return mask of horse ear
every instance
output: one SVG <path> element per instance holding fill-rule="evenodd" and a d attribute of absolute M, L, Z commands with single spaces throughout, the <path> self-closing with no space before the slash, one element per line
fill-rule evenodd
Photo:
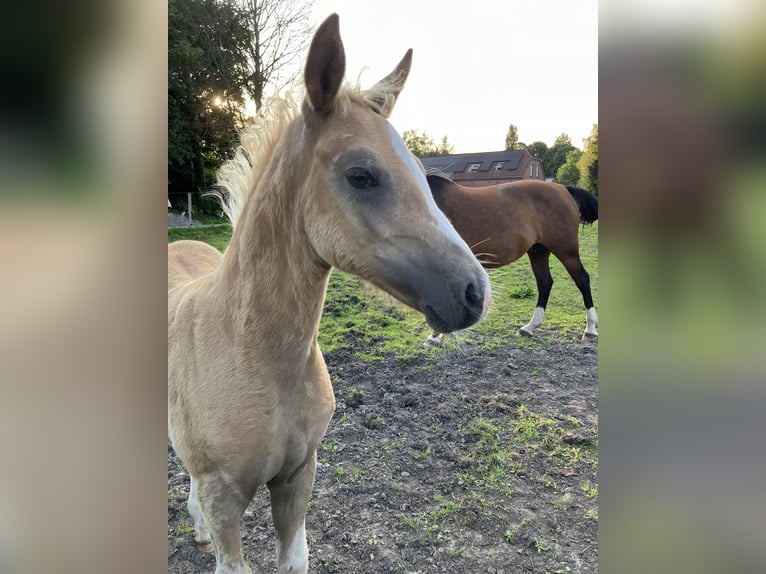
<path fill-rule="evenodd" d="M 327 115 L 334 109 L 335 99 L 344 77 L 345 71 L 345 54 L 339 31 L 339 18 L 337 14 L 331 14 L 318 28 L 312 40 L 307 59 L 304 75 L 305 84 L 309 101 L 313 109 L 318 112 Z"/>
<path fill-rule="evenodd" d="M 365 92 L 366 99 L 375 105 L 384 117 L 389 117 L 392 112 L 398 96 L 402 90 L 407 79 L 411 67 L 413 50 L 409 49 L 394 70 L 388 75 L 374 86 Z"/>

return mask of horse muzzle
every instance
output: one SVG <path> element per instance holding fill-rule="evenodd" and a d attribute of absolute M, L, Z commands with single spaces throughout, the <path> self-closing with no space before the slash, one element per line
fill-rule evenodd
<path fill-rule="evenodd" d="M 480 276 L 468 283 L 448 281 L 441 289 L 425 289 L 421 310 L 424 315 L 429 326 L 437 333 L 447 333 L 467 328 L 476 323 L 485 316 L 491 296 L 489 284 L 485 277 Z"/>
<path fill-rule="evenodd" d="M 409 306 L 423 313 L 428 324 L 437 333 L 448 333 L 470 327 L 485 316 L 491 296 L 491 291 L 486 273 L 475 260 L 465 262 L 461 265 L 454 265 L 448 268 L 444 260 L 429 264 L 422 261 L 414 263 L 400 260 L 381 261 L 386 271 L 382 276 L 372 282 Z"/>

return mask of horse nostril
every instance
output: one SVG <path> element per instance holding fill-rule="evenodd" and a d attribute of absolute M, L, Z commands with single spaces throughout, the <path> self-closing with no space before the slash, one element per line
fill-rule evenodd
<path fill-rule="evenodd" d="M 474 283 L 470 283 L 466 288 L 465 293 L 465 297 L 466 305 L 470 308 L 477 308 L 482 309 L 483 303 L 483 297 L 480 291 L 476 287 Z"/>

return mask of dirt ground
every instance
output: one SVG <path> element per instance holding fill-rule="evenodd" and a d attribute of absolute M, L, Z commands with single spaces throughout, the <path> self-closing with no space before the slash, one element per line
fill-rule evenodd
<path fill-rule="evenodd" d="M 570 573 L 593 574 L 597 572 L 597 378 L 598 342 L 545 334 L 531 339 L 510 335 L 505 346 L 483 351 L 478 341 L 464 340 L 458 347 L 440 349 L 435 356 L 408 363 L 393 359 L 364 364 L 346 350 L 325 355 L 336 393 L 336 412 L 318 454 L 318 471 L 306 522 L 311 572 L 361 574 L 404 573 Z M 196 551 L 186 504 L 190 479 L 170 446 L 168 450 L 168 561 L 171 574 L 214 572 L 214 556 Z M 276 572 L 275 541 L 266 488 L 260 490 L 244 516 L 242 529 L 245 557 L 254 572 Z"/>

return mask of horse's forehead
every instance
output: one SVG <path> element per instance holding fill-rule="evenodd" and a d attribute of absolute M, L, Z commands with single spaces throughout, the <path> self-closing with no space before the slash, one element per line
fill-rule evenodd
<path fill-rule="evenodd" d="M 387 120 L 369 108 L 356 102 L 350 106 L 346 113 L 341 115 L 338 122 L 335 123 L 334 130 L 336 136 L 359 142 L 366 142 L 372 140 L 380 140 L 387 139 Z"/>
<path fill-rule="evenodd" d="M 366 113 L 362 110 L 355 111 L 337 115 L 332 121 L 324 124 L 316 142 L 319 151 L 330 154 L 337 157 L 341 153 L 352 148 L 358 148 L 379 149 L 387 137 L 385 122 L 381 125 L 378 120 L 383 120 L 379 117 L 375 118 L 375 113 L 370 110 Z"/>

